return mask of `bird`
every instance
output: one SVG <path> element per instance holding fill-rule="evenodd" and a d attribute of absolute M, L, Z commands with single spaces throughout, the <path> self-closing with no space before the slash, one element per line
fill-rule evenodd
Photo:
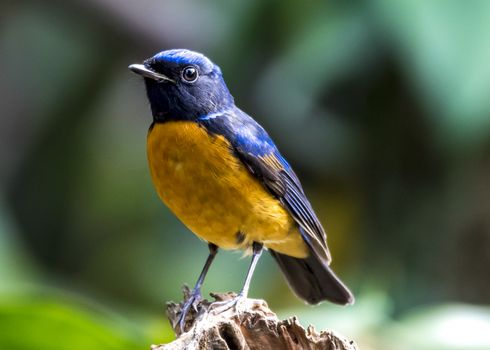
<path fill-rule="evenodd" d="M 253 118 L 237 107 L 224 79 L 220 68 L 203 54 L 185 49 L 173 49 L 160 52 L 138 64 L 131 64 L 128 68 L 143 78 L 153 119 L 147 135 L 147 154 L 152 181 L 161 200 L 193 233 L 208 243 L 209 253 L 199 278 L 183 307 L 179 322 L 182 331 L 188 311 L 201 297 L 201 287 L 219 248 L 226 250 L 243 250 L 253 256 L 242 289 L 233 302 L 246 298 L 254 270 L 263 250 L 267 250 L 278 264 L 290 288 L 301 299 L 309 304 L 317 304 L 326 300 L 341 305 L 354 304 L 354 297 L 348 288 L 336 275 L 330 266 L 331 257 L 327 244 L 325 231 L 306 196 L 299 179 L 266 131 Z"/>

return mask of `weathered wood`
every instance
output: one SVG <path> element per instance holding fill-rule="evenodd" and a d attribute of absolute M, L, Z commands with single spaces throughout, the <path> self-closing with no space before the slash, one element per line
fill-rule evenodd
<path fill-rule="evenodd" d="M 151 350 L 203 349 L 230 350 L 280 349 L 297 350 L 303 349 L 316 350 L 359 350 L 356 344 L 329 330 L 317 332 L 312 325 L 305 329 L 300 325 L 295 316 L 281 321 L 268 307 L 265 301 L 256 299 L 243 299 L 237 306 L 221 312 L 207 300 L 202 300 L 197 303 L 195 308 L 190 311 L 186 319 L 185 333 L 180 332 L 178 322 L 183 303 L 167 303 L 167 315 L 177 336 L 176 340 L 168 344 L 152 345 Z M 235 293 L 227 293 L 223 294 L 211 294 L 217 302 L 230 300 L 234 297 Z M 184 302 L 189 298 L 189 290 L 184 287 Z"/>

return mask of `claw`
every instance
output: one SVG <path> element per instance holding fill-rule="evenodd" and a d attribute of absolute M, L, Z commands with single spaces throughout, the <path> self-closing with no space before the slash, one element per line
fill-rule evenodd
<path fill-rule="evenodd" d="M 230 300 L 213 302 L 209 307 L 208 311 L 213 313 L 214 314 L 218 314 L 226 311 L 234 307 L 237 312 L 239 312 L 240 311 L 236 309 L 240 303 L 246 297 L 241 293 L 234 298 Z"/>
<path fill-rule="evenodd" d="M 189 298 L 185 303 L 182 308 L 178 323 L 179 324 L 180 332 L 183 333 L 185 332 L 186 318 L 187 315 L 190 310 L 192 306 L 196 312 L 197 311 L 196 304 L 202 298 L 200 289 L 196 289 L 194 290 L 193 290 Z"/>

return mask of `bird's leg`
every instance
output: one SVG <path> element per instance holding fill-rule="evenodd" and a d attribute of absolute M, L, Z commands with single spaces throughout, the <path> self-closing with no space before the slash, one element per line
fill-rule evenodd
<path fill-rule="evenodd" d="M 250 284 L 255 268 L 260 257 L 262 253 L 263 247 L 263 243 L 253 242 L 252 246 L 253 252 L 251 263 L 249 267 L 245 281 L 243 286 L 240 292 L 236 297 L 231 300 L 220 302 L 216 302 L 211 305 L 210 309 L 212 308 L 215 313 L 223 312 L 234 306 L 236 306 L 239 301 L 245 298 L 247 298 Z"/>
<path fill-rule="evenodd" d="M 253 250 L 252 260 L 248 270 L 246 278 L 243 286 L 242 289 L 238 295 L 237 298 L 246 298 L 248 295 L 249 287 L 255 268 L 260 257 L 262 253 L 263 247 L 263 243 L 253 242 L 252 246 Z"/>
<path fill-rule="evenodd" d="M 204 281 L 206 275 L 218 251 L 218 247 L 214 244 L 210 243 L 208 244 L 209 250 L 209 254 L 206 261 L 202 271 L 197 281 L 195 286 L 192 291 L 190 296 L 183 306 L 179 320 L 179 326 L 182 333 L 184 332 L 185 322 L 187 314 L 192 306 L 195 306 L 195 302 L 199 301 L 201 298 L 201 287 Z"/>

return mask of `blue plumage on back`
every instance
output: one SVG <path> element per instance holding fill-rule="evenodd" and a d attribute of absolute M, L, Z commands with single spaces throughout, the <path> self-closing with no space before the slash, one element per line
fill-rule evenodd
<path fill-rule="evenodd" d="M 198 122 L 205 127 L 211 132 L 225 136 L 230 141 L 232 145 L 257 156 L 261 156 L 276 151 L 274 143 L 266 132 L 256 121 L 236 107 L 234 106 L 229 109 L 216 113 L 212 119 L 205 116 L 198 119 Z"/>

